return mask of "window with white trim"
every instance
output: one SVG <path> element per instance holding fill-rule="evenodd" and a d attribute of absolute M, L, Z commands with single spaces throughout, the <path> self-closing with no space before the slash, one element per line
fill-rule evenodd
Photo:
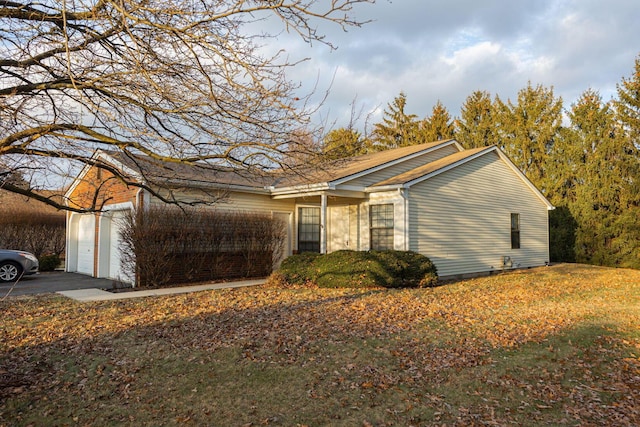
<path fill-rule="evenodd" d="M 390 250 L 394 249 L 394 204 L 382 204 L 380 205 L 371 205 L 369 210 L 370 214 L 370 249 L 375 250 Z"/>
<path fill-rule="evenodd" d="M 305 252 L 320 252 L 320 209 L 316 207 L 300 207 L 298 211 L 298 250 L 300 253 Z"/>

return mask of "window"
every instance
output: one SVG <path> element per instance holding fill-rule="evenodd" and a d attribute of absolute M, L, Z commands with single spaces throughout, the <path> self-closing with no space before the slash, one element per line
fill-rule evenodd
<path fill-rule="evenodd" d="M 520 249 L 520 213 L 511 213 L 511 249 Z"/>
<path fill-rule="evenodd" d="M 394 248 L 394 208 L 393 204 L 385 204 L 383 205 L 374 205 L 370 206 L 370 248 L 373 250 L 390 250 Z"/>
<path fill-rule="evenodd" d="M 320 252 L 320 209 L 313 207 L 300 207 L 298 213 L 298 252 Z"/>

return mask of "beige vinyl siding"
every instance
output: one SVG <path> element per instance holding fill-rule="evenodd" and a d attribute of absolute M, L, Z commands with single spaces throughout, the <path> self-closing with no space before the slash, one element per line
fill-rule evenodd
<path fill-rule="evenodd" d="M 284 211 L 293 212 L 295 209 L 295 201 L 292 199 L 283 199 L 273 200 L 270 196 L 257 194 L 233 192 L 229 194 L 228 199 L 223 202 L 219 205 L 219 208 L 227 208 L 248 211 L 259 211 L 263 212 L 270 211 Z"/>
<path fill-rule="evenodd" d="M 293 212 L 295 207 L 295 201 L 292 199 L 286 199 L 274 200 L 268 195 L 250 193 L 232 192 L 221 194 L 223 198 L 211 206 L 217 209 L 221 209 L 256 212 Z M 179 200 L 187 202 L 203 200 L 202 194 L 195 191 L 185 191 L 180 193 Z M 163 204 L 163 202 L 157 198 L 152 196 L 150 202 L 153 205 Z"/>
<path fill-rule="evenodd" d="M 433 151 L 385 168 L 381 170 L 344 183 L 343 185 L 350 186 L 358 186 L 367 187 L 377 183 L 414 169 L 418 167 L 458 152 L 458 149 L 452 144 Z"/>
<path fill-rule="evenodd" d="M 429 257 L 437 265 L 439 276 L 444 276 L 502 270 L 501 260 L 503 256 L 511 257 L 514 267 L 522 268 L 543 265 L 548 259 L 548 208 L 515 173 L 494 153 L 490 153 L 413 186 L 410 190 L 410 248 Z M 520 233 L 521 249 L 511 249 L 510 213 L 520 213 Z"/>

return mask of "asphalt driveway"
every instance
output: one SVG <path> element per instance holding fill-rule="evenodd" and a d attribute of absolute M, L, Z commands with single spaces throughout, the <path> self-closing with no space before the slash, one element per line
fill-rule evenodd
<path fill-rule="evenodd" d="M 8 283 L 0 282 L 0 298 L 3 298 L 9 292 L 9 296 L 32 295 L 37 294 L 52 293 L 60 291 L 86 289 L 90 288 L 109 289 L 113 288 L 113 281 L 109 279 L 97 279 L 82 274 L 61 272 L 56 271 L 54 272 L 45 272 L 30 276 L 24 276 L 11 291 L 12 283 Z"/>

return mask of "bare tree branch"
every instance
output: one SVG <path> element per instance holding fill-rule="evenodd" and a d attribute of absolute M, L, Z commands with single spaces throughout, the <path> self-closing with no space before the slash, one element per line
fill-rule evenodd
<path fill-rule="evenodd" d="M 38 167 L 30 168 L 29 188 L 14 191 L 37 197 L 41 174 L 49 176 L 63 158 L 72 171 L 95 162 L 91 156 L 99 148 L 146 156 L 167 162 L 206 162 L 218 167 L 265 169 L 286 163 L 287 155 L 296 143 L 295 134 L 304 128 L 310 133 L 310 103 L 298 93 L 300 86 L 286 78 L 286 71 L 301 60 L 290 60 L 281 53 L 266 56 L 263 46 L 277 42 L 276 36 L 284 30 L 298 35 L 308 43 L 317 42 L 333 47 L 317 29 L 321 21 L 330 22 L 342 29 L 362 25 L 353 15 L 355 5 L 376 2 L 371 0 L 203 0 L 196 2 L 189 0 L 80 0 L 29 2 L 0 0 L 0 172 L 25 171 L 23 166 L 37 159 Z M 148 185 L 134 182 L 106 165 L 99 165 L 129 185 Z M 274 30 L 256 33 L 255 26 L 261 23 Z M 102 208 L 96 199 L 94 210 Z"/>

